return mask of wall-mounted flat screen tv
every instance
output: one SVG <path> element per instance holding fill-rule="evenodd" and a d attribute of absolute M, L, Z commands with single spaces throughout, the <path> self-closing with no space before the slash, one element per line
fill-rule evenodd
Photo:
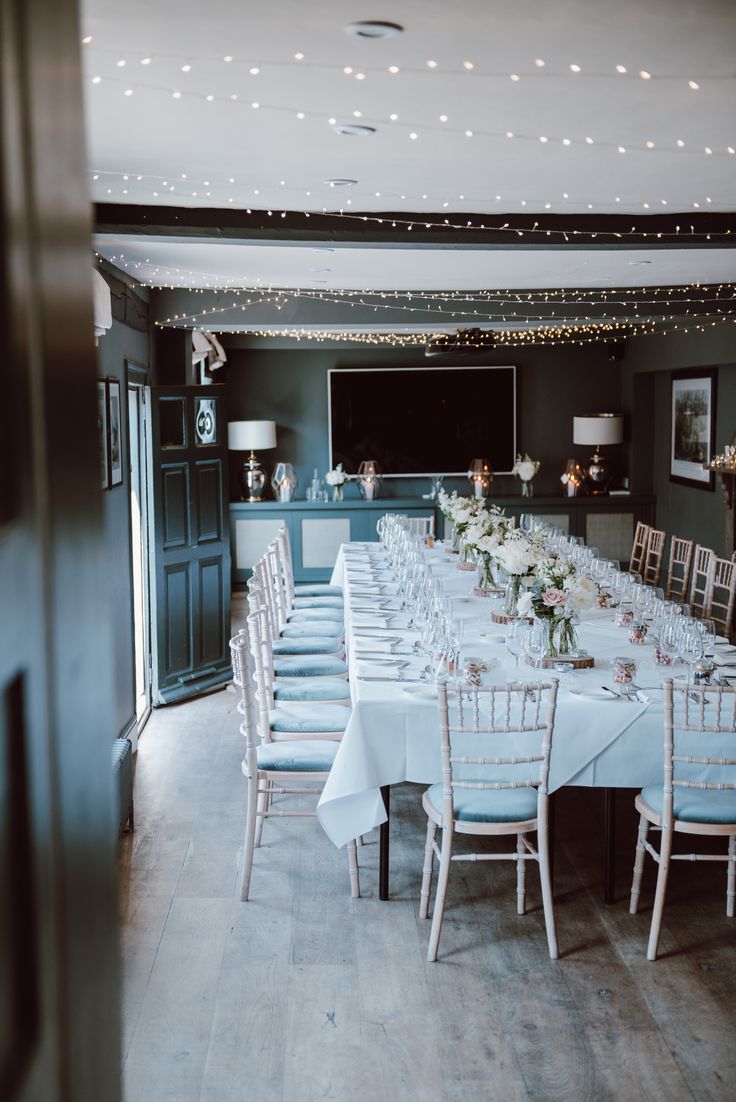
<path fill-rule="evenodd" d="M 357 369 L 336 369 L 328 371 L 328 392 L 331 466 L 341 462 L 348 473 L 355 473 L 362 459 L 376 459 L 386 477 L 428 476 L 434 474 L 465 475 L 472 458 L 488 458 L 495 473 L 511 473 L 516 458 L 516 368 L 512 366 L 476 366 L 472 367 L 437 367 Z"/>

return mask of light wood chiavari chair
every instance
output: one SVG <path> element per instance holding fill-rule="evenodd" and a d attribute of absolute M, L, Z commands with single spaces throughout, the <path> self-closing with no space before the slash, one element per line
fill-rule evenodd
<path fill-rule="evenodd" d="M 651 530 L 650 526 L 639 521 L 636 526 L 629 564 L 629 573 L 636 574 L 641 574 L 644 566 L 649 536 Z"/>
<path fill-rule="evenodd" d="M 736 601 L 736 561 L 716 558 L 714 562 L 710 598 L 707 608 L 707 616 L 713 619 L 718 631 L 729 639 L 734 633 L 734 608 Z"/>
<path fill-rule="evenodd" d="M 240 692 L 239 712 L 242 717 L 240 728 L 246 740 L 246 751 L 242 766 L 247 782 L 247 811 L 240 888 L 241 901 L 248 901 L 255 848 L 259 845 L 264 820 L 269 817 L 314 817 L 314 810 L 294 809 L 273 806 L 273 796 L 292 796 L 319 795 L 333 763 L 338 743 L 324 739 L 308 739 L 276 742 L 259 738 L 248 652 L 248 638 L 244 632 L 230 640 L 234 682 Z M 359 897 L 359 876 L 356 844 L 354 840 L 348 843 L 349 870 L 352 896 Z M 255 613 L 248 617 L 249 633 L 255 619 Z"/>
<path fill-rule="evenodd" d="M 451 862 L 466 860 L 508 860 L 517 862 L 517 912 L 525 913 L 525 862 L 531 859 L 539 864 L 549 955 L 555 959 L 558 954 L 554 920 L 549 858 L 548 820 L 549 816 L 548 780 L 558 682 L 519 684 L 471 689 L 439 685 L 439 709 L 443 781 L 428 788 L 422 800 L 428 819 L 419 917 L 427 918 L 434 856 L 440 860 L 427 960 L 436 961 Z M 516 850 L 506 853 L 452 854 L 453 834 L 480 835 L 516 835 Z M 441 848 L 435 840 L 437 829 L 443 830 Z M 528 836 L 537 831 L 536 849 Z"/>
<path fill-rule="evenodd" d="M 694 551 L 689 598 L 690 611 L 692 615 L 699 618 L 703 618 L 710 603 L 712 589 L 714 565 L 716 556 L 712 550 L 697 544 Z"/>
<path fill-rule="evenodd" d="M 736 689 L 711 686 L 674 686 L 670 678 L 665 683 L 664 754 L 664 785 L 647 785 L 636 798 L 635 805 L 640 814 L 635 866 L 630 899 L 630 913 L 637 913 L 645 857 L 648 852 L 659 866 L 647 954 L 647 960 L 656 960 L 661 928 L 670 862 L 676 860 L 726 861 L 727 865 L 727 917 L 733 917 L 736 894 L 736 722 Z M 727 854 L 672 854 L 673 833 L 729 837 Z M 651 825 L 662 830 L 659 852 L 648 842 L 648 832 Z M 724 755 L 722 737 L 715 746 L 715 736 L 730 736 L 730 750 Z M 704 774 L 711 779 L 700 780 Z"/>
<path fill-rule="evenodd" d="M 660 585 L 666 538 L 666 533 L 662 530 L 658 530 L 651 528 L 649 533 L 644 560 L 644 565 L 642 574 L 644 583 L 656 587 Z"/>
<path fill-rule="evenodd" d="M 686 601 L 687 597 L 694 552 L 694 541 L 681 538 L 672 535 L 670 545 L 670 553 L 665 594 L 665 599 L 682 603 Z"/>

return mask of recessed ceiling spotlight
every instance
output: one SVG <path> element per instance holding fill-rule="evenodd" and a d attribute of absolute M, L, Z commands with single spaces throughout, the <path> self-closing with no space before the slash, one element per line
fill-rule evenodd
<path fill-rule="evenodd" d="M 355 186 L 358 182 L 358 180 L 346 178 L 331 178 L 323 180 L 325 184 L 333 188 L 338 187 L 348 187 Z"/>
<path fill-rule="evenodd" d="M 335 133 L 344 136 L 350 136 L 363 137 L 372 135 L 376 132 L 376 128 L 370 126 L 354 124 L 335 124 L 333 127 Z"/>
<path fill-rule="evenodd" d="M 334 253 L 336 249 L 328 247 L 315 247 L 310 250 L 316 253 Z"/>
<path fill-rule="evenodd" d="M 350 22 L 344 29 L 347 34 L 360 39 L 383 39 L 393 37 L 403 32 L 403 27 L 396 23 L 379 20 Z"/>
<path fill-rule="evenodd" d="M 651 265 L 653 261 L 649 260 L 645 260 L 639 259 L 641 260 L 635 260 L 627 262 L 631 266 L 638 266 Z"/>

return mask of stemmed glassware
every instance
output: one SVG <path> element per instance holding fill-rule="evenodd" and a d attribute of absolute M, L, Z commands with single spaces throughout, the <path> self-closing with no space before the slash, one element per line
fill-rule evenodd
<path fill-rule="evenodd" d="M 532 623 L 526 625 L 527 629 L 524 638 L 524 652 L 531 660 L 534 668 L 538 669 L 542 659 L 547 651 L 548 632 L 545 623 L 540 620 L 533 620 Z"/>
<path fill-rule="evenodd" d="M 517 680 L 519 672 L 519 659 L 521 655 L 525 653 L 526 639 L 529 629 L 529 623 L 525 620 L 519 619 L 509 621 L 507 627 L 505 641 L 507 651 L 515 658 L 515 668 Z"/>

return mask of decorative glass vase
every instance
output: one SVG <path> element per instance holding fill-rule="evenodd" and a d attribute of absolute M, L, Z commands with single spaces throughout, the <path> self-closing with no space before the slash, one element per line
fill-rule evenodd
<path fill-rule="evenodd" d="M 343 484 L 333 485 L 333 502 L 339 502 L 343 500 Z"/>
<path fill-rule="evenodd" d="M 525 498 L 533 498 L 533 481 L 530 479 L 527 480 L 522 480 L 521 485 L 521 496 Z"/>
<path fill-rule="evenodd" d="M 512 619 L 519 618 L 518 603 L 521 595 L 522 579 L 522 575 L 511 575 L 505 589 L 504 610 L 505 615 Z"/>
<path fill-rule="evenodd" d="M 478 559 L 478 565 L 476 587 L 478 591 L 485 592 L 493 590 L 497 588 L 494 566 L 489 552 L 480 552 Z"/>
<path fill-rule="evenodd" d="M 458 569 L 468 571 L 475 569 L 475 554 L 473 548 L 461 537 L 459 545 L 459 556 L 457 565 Z"/>
<path fill-rule="evenodd" d="M 578 649 L 577 633 L 572 619 L 564 617 L 558 618 L 549 618 L 548 625 L 548 643 L 547 652 L 549 657 L 556 657 L 562 655 L 574 655 Z"/>

